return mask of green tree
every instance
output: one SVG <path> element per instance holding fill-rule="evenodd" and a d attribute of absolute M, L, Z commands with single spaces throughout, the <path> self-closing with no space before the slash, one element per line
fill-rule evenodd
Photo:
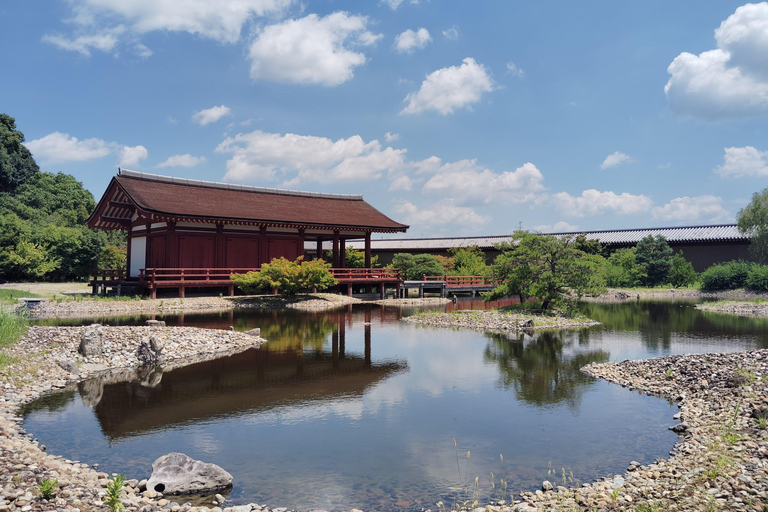
<path fill-rule="evenodd" d="M 477 246 L 469 246 L 471 247 L 452 248 L 448 251 L 452 255 L 454 268 L 450 275 L 463 276 L 485 276 L 490 272 L 486 260 L 485 253 Z"/>
<path fill-rule="evenodd" d="M 628 288 L 637 286 L 644 280 L 646 276 L 644 267 L 636 262 L 636 247 L 615 250 L 608 258 L 602 271 L 603 277 L 607 286 L 612 287 Z"/>
<path fill-rule="evenodd" d="M 655 286 L 666 282 L 672 263 L 673 250 L 662 235 L 648 235 L 639 242 L 636 247 L 636 259 L 638 263 L 644 267 L 646 275 L 643 283 L 648 286 Z"/>
<path fill-rule="evenodd" d="M 12 192 L 21 184 L 40 171 L 28 149 L 22 144 L 25 140 L 22 132 L 16 129 L 15 118 L 3 113 L 0 116 L 0 192 Z"/>
<path fill-rule="evenodd" d="M 499 245 L 501 253 L 493 266 L 493 275 L 503 283 L 486 295 L 486 300 L 492 300 L 503 296 L 520 295 L 523 301 L 532 296 L 542 301 L 542 310 L 547 310 L 552 306 L 562 309 L 569 309 L 575 300 L 588 293 L 597 293 L 603 290 L 603 283 L 599 276 L 598 270 L 604 263 L 604 259 L 596 255 L 589 255 L 574 247 L 574 237 L 531 234 L 525 231 L 514 233 L 512 243 Z"/>
<path fill-rule="evenodd" d="M 127 262 L 126 246 L 120 247 L 108 243 L 101 251 L 98 262 L 98 268 L 106 270 L 121 269 L 125 269 Z"/>
<path fill-rule="evenodd" d="M 587 254 L 596 255 L 603 255 L 603 248 L 598 239 L 588 239 L 584 233 L 577 235 L 574 241 L 574 247 L 582 251 Z"/>
<path fill-rule="evenodd" d="M 58 268 L 60 264 L 60 260 L 51 256 L 46 248 L 37 244 L 24 240 L 20 240 L 15 246 L 3 248 L 0 252 L 0 272 L 4 275 L 15 276 L 23 280 L 38 279 L 44 277 Z"/>
<path fill-rule="evenodd" d="M 750 236 L 751 242 L 749 250 L 751 255 L 758 261 L 762 263 L 768 262 L 768 188 L 764 188 L 761 193 L 754 193 L 750 204 L 739 211 L 737 218 L 738 228 L 741 233 Z"/>
<path fill-rule="evenodd" d="M 345 264 L 346 268 L 365 268 L 365 252 L 357 250 L 351 247 L 347 247 L 345 251 Z M 379 266 L 377 255 L 371 257 L 371 267 L 375 268 Z M 327 251 L 324 256 L 326 262 L 330 264 L 333 258 L 331 251 Z"/>
<path fill-rule="evenodd" d="M 672 259 L 670 270 L 668 275 L 668 279 L 671 285 L 676 288 L 688 286 L 696 282 L 698 275 L 694 269 L 692 264 L 684 258 L 682 251 L 679 251 Z"/>
<path fill-rule="evenodd" d="M 425 254 L 420 254 L 414 255 L 407 253 L 398 253 L 393 256 L 393 262 L 387 267 L 400 269 L 403 280 L 421 280 L 423 276 L 443 276 L 443 267 L 433 255 Z"/>
<path fill-rule="evenodd" d="M 245 274 L 233 274 L 230 279 L 243 291 L 250 294 L 273 289 L 284 295 L 293 295 L 302 290 L 308 291 L 314 288 L 319 290 L 328 288 L 338 283 L 329 271 L 330 265 L 320 260 L 315 260 L 307 262 L 300 258 L 292 262 L 283 257 L 274 259 L 268 264 L 263 264 L 259 272 L 249 272 Z"/>

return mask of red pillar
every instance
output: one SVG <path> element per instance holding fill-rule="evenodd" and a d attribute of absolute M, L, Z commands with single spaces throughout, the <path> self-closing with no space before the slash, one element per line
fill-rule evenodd
<path fill-rule="evenodd" d="M 365 268 L 371 268 L 371 233 L 366 231 L 365 240 L 365 262 L 364 264 Z"/>
<path fill-rule="evenodd" d="M 340 268 L 339 261 L 339 231 L 334 231 L 333 241 L 332 260 L 332 268 Z"/>
<path fill-rule="evenodd" d="M 340 268 L 346 268 L 346 241 L 347 240 L 343 239 L 340 242 Z"/>

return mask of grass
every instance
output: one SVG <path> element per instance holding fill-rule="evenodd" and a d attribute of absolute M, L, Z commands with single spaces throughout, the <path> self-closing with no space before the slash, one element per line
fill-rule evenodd
<path fill-rule="evenodd" d="M 41 496 L 45 500 L 50 500 L 54 498 L 58 489 L 58 481 L 55 479 L 43 479 L 37 486 Z"/>
<path fill-rule="evenodd" d="M 0 305 L 12 305 L 17 304 L 19 298 L 24 297 L 37 298 L 42 296 L 27 291 L 6 289 L 0 289 Z"/>
<path fill-rule="evenodd" d="M 125 476 L 121 474 L 116 474 L 111 477 L 106 487 L 105 503 L 109 508 L 111 512 L 121 512 L 124 510 L 124 506 L 121 500 L 126 480 Z"/>
<path fill-rule="evenodd" d="M 23 312 L 12 312 L 5 308 L 0 308 L 0 348 L 5 348 L 10 346 L 17 342 L 22 337 L 26 334 L 29 326 L 27 315 Z"/>

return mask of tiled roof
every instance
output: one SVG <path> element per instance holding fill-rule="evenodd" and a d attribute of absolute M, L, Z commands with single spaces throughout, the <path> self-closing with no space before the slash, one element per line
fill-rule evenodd
<path fill-rule="evenodd" d="M 211 222 L 226 222 L 231 221 L 257 224 L 360 229 L 364 231 L 381 232 L 405 232 L 408 226 L 394 221 L 371 206 L 359 195 L 321 194 L 262 188 L 174 178 L 130 171 L 120 169 L 88 223 L 92 227 L 100 227 L 97 213 L 104 210 L 101 206 L 106 201 L 112 203 L 130 202 L 141 211 L 161 217 L 196 220 Z M 117 201 L 113 184 L 123 193 Z"/>
<path fill-rule="evenodd" d="M 585 234 L 588 239 L 595 239 L 605 245 L 628 245 L 635 244 L 648 235 L 663 235 L 670 243 L 701 242 L 748 241 L 749 237 L 740 233 L 736 224 L 726 224 L 722 225 L 631 229 L 619 230 L 588 231 L 552 233 L 559 236 Z M 489 249 L 500 243 L 512 241 L 512 236 L 489 236 L 485 237 L 401 239 L 387 239 L 371 240 L 371 247 L 373 251 L 445 250 L 456 247 L 478 246 L 485 249 Z M 347 245 L 362 250 L 363 244 L 359 242 L 352 242 Z"/>

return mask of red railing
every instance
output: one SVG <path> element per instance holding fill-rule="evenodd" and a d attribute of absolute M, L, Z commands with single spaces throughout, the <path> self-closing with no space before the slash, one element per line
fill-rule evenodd
<path fill-rule="evenodd" d="M 139 281 L 150 284 L 167 282 L 171 281 L 180 283 L 189 282 L 219 283 L 226 284 L 231 283 L 230 276 L 235 273 L 246 273 L 250 271 L 258 271 L 261 269 L 255 268 L 146 268 L 140 270 Z"/>
<path fill-rule="evenodd" d="M 401 280 L 399 269 L 385 268 L 330 268 L 330 272 L 339 282 L 348 282 L 353 281 L 357 283 L 369 281 L 370 282 L 379 282 L 383 281 L 390 282 Z"/>
<path fill-rule="evenodd" d="M 422 280 L 429 281 L 445 281 L 448 288 L 449 287 L 494 286 L 499 284 L 497 280 L 487 276 L 424 276 Z"/>
<path fill-rule="evenodd" d="M 105 269 L 103 270 L 92 270 L 90 284 L 91 286 L 104 285 L 110 285 L 123 282 L 126 277 L 126 269 Z"/>

